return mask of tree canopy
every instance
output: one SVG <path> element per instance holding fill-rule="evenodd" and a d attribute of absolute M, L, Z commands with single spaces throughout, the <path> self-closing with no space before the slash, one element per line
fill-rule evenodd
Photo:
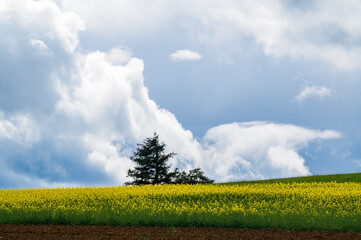
<path fill-rule="evenodd" d="M 212 180 L 204 176 L 204 172 L 199 168 L 196 168 L 192 170 L 190 170 L 188 174 L 184 171 L 181 172 L 180 173 L 178 168 L 176 168 L 174 172 L 174 177 L 173 183 L 178 184 L 210 184 L 214 183 L 214 180 Z"/>

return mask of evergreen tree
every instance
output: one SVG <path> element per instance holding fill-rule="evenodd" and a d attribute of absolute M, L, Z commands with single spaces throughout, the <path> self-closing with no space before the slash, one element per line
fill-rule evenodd
<path fill-rule="evenodd" d="M 215 182 L 206 177 L 201 169 L 197 168 L 190 170 L 188 174 L 184 171 L 180 172 L 176 167 L 174 172 L 168 172 L 171 165 L 167 165 L 167 161 L 177 153 L 172 152 L 168 154 L 164 154 L 166 145 L 159 142 L 159 137 L 155 132 L 153 137 L 145 139 L 142 144 L 137 144 L 137 149 L 133 156 L 129 158 L 137 164 L 134 170 L 129 169 L 127 176 L 133 178 L 135 181 L 125 183 L 125 185 L 165 184 L 204 184 L 211 184 Z"/>
<path fill-rule="evenodd" d="M 128 177 L 132 177 L 135 181 L 124 183 L 127 185 L 162 184 L 167 184 L 171 183 L 171 179 L 174 177 L 174 173 L 168 173 L 170 166 L 167 165 L 167 161 L 175 155 L 177 155 L 173 152 L 168 154 L 164 154 L 165 149 L 166 145 L 159 142 L 159 136 L 154 132 L 154 136 L 150 138 L 146 138 L 143 142 L 143 144 L 137 144 L 137 149 L 133 156 L 130 157 L 131 160 L 137 164 L 134 170 L 128 170 Z"/>

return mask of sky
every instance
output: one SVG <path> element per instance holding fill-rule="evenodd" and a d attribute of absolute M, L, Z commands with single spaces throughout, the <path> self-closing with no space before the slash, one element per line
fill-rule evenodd
<path fill-rule="evenodd" d="M 135 166 L 129 158 L 134 152 L 137 144 L 157 131 L 161 141 L 167 145 L 166 153 L 174 151 L 177 155 L 169 161 L 172 169 L 189 170 L 200 167 L 208 177 L 218 182 L 357 172 L 361 171 L 361 12 L 361 3 L 357 0 L 338 1 L 334 0 L 184 0 L 180 1 L 150 0 L 0 0 L 0 189 L 121 185 L 128 181 L 127 171 Z"/>

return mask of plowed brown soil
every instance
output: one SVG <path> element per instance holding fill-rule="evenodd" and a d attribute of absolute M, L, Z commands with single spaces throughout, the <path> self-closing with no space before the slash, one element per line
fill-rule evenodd
<path fill-rule="evenodd" d="M 229 239 L 307 239 L 361 239 L 361 233 L 335 232 L 305 231 L 287 231 L 271 229 L 260 229 L 262 230 L 246 229 L 218 228 L 200 228 L 184 227 L 180 228 L 160 227 L 132 227 L 110 226 L 80 226 L 58 225 L 0 225 L 0 239 L 36 239 L 45 240 L 49 239 L 53 240 L 62 239 L 84 239 L 88 240 L 99 239 L 112 239 L 143 240 L 147 239 L 151 240 L 172 239 L 220 239 L 224 240 Z"/>

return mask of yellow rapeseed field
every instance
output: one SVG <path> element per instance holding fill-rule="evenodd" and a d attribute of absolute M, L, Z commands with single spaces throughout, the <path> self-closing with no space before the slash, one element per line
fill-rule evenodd
<path fill-rule="evenodd" d="M 276 183 L 274 184 L 222 185 L 173 185 L 100 187 L 9 190 L 0 190 L 0 223 L 40 223 L 128 225 L 161 226 L 205 226 L 228 227 L 274 227 L 286 229 L 312 229 L 361 231 L 358 223 L 361 219 L 361 183 Z"/>

